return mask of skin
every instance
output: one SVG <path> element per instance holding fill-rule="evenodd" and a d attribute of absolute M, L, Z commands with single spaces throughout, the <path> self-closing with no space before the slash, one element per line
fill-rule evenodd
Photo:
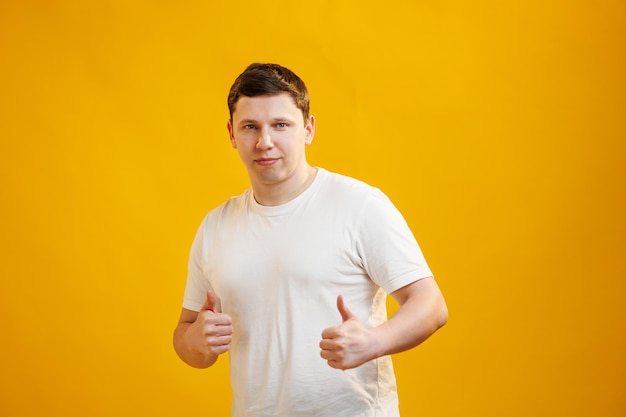
<path fill-rule="evenodd" d="M 220 355 L 228 351 L 232 338 L 232 319 L 226 314 L 215 312 L 216 298 L 214 292 L 208 291 L 205 303 L 199 312 L 194 311 L 183 308 L 174 335 L 174 348 L 181 359 L 190 366 L 197 368 L 206 368 L 214 364 Z"/>
<path fill-rule="evenodd" d="M 287 92 L 276 95 L 239 98 L 232 119 L 226 123 L 231 144 L 237 151 L 248 173 L 255 199 L 262 205 L 279 205 L 290 201 L 304 191 L 314 181 L 316 170 L 306 162 L 305 148 L 312 143 L 315 130 L 315 120 L 312 115 L 305 119 Z M 321 357 L 333 368 L 345 370 L 352 368 L 379 357 L 408 350 L 420 344 L 447 322 L 447 308 L 441 292 L 434 279 L 430 277 L 419 280 L 390 294 L 399 304 L 398 310 L 388 321 L 374 328 L 366 329 L 345 304 L 340 294 L 337 299 L 337 307 L 341 320 L 338 325 L 323 330 L 319 344 Z M 228 351 L 232 338 L 232 319 L 226 314 L 216 311 L 216 296 L 209 290 L 204 307 L 198 312 L 183 308 L 174 335 L 174 348 L 183 361 L 196 368 L 205 368 L 213 365 L 221 354 Z"/>
<path fill-rule="evenodd" d="M 237 150 L 242 161 L 248 172 L 255 198 L 262 205 L 278 205 L 288 202 L 305 190 L 315 177 L 316 170 L 306 162 L 305 147 L 311 144 L 314 134 L 315 119 L 311 115 L 305 123 L 301 112 L 287 93 L 269 96 L 243 97 L 239 99 L 232 119 L 227 124 L 231 145 Z"/>
<path fill-rule="evenodd" d="M 369 329 L 365 328 L 359 320 L 349 309 L 345 304 L 340 294 L 337 300 L 337 307 L 342 319 L 338 326 L 325 329 L 322 333 L 322 339 L 319 345 L 321 350 L 320 355 L 333 368 L 344 370 L 354 368 L 368 361 L 387 355 L 402 352 L 417 346 L 424 341 L 447 322 L 448 314 L 444 299 L 438 286 L 433 278 L 429 277 L 414 282 L 391 293 L 392 297 L 398 302 L 400 306 L 392 318 L 379 326 Z"/>

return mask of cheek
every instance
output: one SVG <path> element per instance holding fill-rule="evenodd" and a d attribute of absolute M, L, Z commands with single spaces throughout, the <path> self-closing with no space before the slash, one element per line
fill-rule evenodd
<path fill-rule="evenodd" d="M 241 150 L 239 151 L 244 151 L 248 149 L 254 149 L 256 145 L 256 141 L 249 135 L 245 135 L 239 134 L 236 139 L 231 139 L 231 142 L 234 148 Z"/>

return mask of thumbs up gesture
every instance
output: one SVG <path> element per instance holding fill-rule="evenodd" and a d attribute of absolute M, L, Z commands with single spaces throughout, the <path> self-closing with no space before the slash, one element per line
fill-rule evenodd
<path fill-rule="evenodd" d="M 344 370 L 357 367 L 364 363 L 377 357 L 376 339 L 373 333 L 364 327 L 356 315 L 346 306 L 342 296 L 340 294 L 337 299 L 337 307 L 342 319 L 340 326 L 326 328 L 322 333 L 322 339 L 319 345 L 321 349 L 320 356 L 327 361 L 328 365 L 334 368 Z"/>
<path fill-rule="evenodd" d="M 219 355 L 229 350 L 229 348 L 232 338 L 232 318 L 226 314 L 215 311 L 217 299 L 213 291 L 209 290 L 204 304 L 198 314 L 194 323 L 191 324 L 186 334 L 187 343 L 191 346 L 194 346 L 196 351 L 205 355 Z"/>

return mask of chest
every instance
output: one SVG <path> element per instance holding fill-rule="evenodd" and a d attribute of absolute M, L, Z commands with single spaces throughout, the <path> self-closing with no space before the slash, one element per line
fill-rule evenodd
<path fill-rule="evenodd" d="M 288 293 L 290 297 L 300 298 L 315 297 L 321 289 L 339 291 L 347 286 L 372 285 L 362 265 L 354 229 L 345 218 L 330 213 L 322 214 L 311 216 L 282 216 L 272 217 L 250 216 L 235 222 L 221 222 L 215 233 L 208 251 L 207 274 L 212 286 L 225 297 L 234 300 L 247 300 L 263 294 L 270 298 L 279 293 Z"/>

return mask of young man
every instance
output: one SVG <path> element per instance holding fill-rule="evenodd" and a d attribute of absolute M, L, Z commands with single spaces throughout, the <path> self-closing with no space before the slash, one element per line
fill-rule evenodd
<path fill-rule="evenodd" d="M 399 415 L 395 380 L 390 354 L 411 349 L 425 340 L 447 321 L 447 306 L 418 245 L 400 213 L 382 192 L 357 180 L 308 165 L 305 150 L 314 137 L 315 119 L 309 112 L 309 96 L 303 81 L 289 69 L 275 64 L 252 64 L 235 80 L 228 97 L 230 116 L 227 126 L 232 146 L 237 150 L 250 178 L 251 189 L 210 211 L 203 221 L 192 245 L 182 312 L 174 336 L 174 348 L 183 361 L 196 368 L 210 367 L 222 353 L 229 352 L 233 399 L 232 415 L 238 417 L 391 417 Z M 397 312 L 387 321 L 386 294 L 390 294 L 400 303 Z"/>

